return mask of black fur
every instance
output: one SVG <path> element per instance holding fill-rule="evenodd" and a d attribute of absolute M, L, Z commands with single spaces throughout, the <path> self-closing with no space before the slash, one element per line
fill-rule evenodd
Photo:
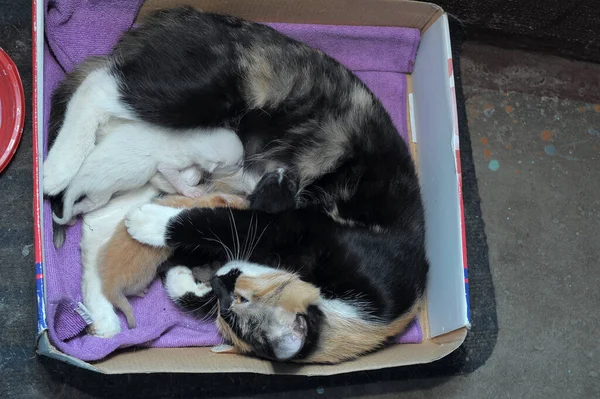
<path fill-rule="evenodd" d="M 296 196 L 298 192 L 298 183 L 295 177 L 288 171 L 283 170 L 266 173 L 258 183 L 254 191 L 248 198 L 251 209 L 268 213 L 278 213 L 287 210 L 296 208 Z"/>
<path fill-rule="evenodd" d="M 307 309 L 308 310 L 304 316 L 307 324 L 307 335 L 303 346 L 300 352 L 296 355 L 296 359 L 304 359 L 311 355 L 314 351 L 318 350 L 318 345 L 321 329 L 321 325 L 324 321 L 324 315 L 318 306 L 310 305 Z"/>
<path fill-rule="evenodd" d="M 59 248 L 63 245 L 66 238 L 66 225 L 61 225 L 52 220 L 53 239 L 53 243 L 55 248 Z M 63 201 L 64 191 L 57 195 L 49 198 L 51 209 L 53 214 L 57 215 L 58 217 L 62 217 L 63 209 Z"/>
<path fill-rule="evenodd" d="M 265 231 L 248 261 L 275 267 L 279 265 L 289 271 L 298 273 L 303 280 L 315 284 L 330 298 L 351 298 L 355 295 L 360 295 L 362 301 L 370 306 L 370 315 L 374 320 L 391 321 L 407 311 L 424 290 L 427 271 L 423 247 L 413 241 L 412 235 L 401 231 L 378 234 L 373 233 L 364 228 L 351 228 L 341 227 L 327 216 L 310 209 L 299 209 L 275 214 L 260 213 L 252 210 L 242 210 L 233 212 L 240 242 L 246 240 L 254 227 L 259 233 Z M 191 267 L 204 264 L 215 259 L 225 263 L 227 256 L 221 245 L 212 240 L 215 234 L 226 245 L 232 248 L 236 239 L 232 235 L 230 227 L 230 211 L 226 209 L 209 210 L 197 208 L 185 211 L 168 226 L 168 245 L 176 249 L 170 262 Z"/>
<path fill-rule="evenodd" d="M 278 265 L 299 272 L 305 280 L 317 284 L 329 297 L 342 297 L 350 292 L 362 295 L 372 307 L 372 315 L 385 320 L 392 320 L 408 310 L 424 290 L 428 267 L 424 244 L 424 216 L 417 177 L 408 149 L 382 106 L 354 75 L 330 57 L 284 36 L 266 26 L 234 18 L 205 13 L 186 7 L 159 12 L 138 29 L 126 34 L 114 51 L 115 64 L 113 73 L 121 79 L 123 100 L 144 120 L 166 126 L 187 128 L 211 125 L 233 125 L 237 129 L 251 160 L 249 168 L 267 173 L 283 166 L 301 182 L 298 209 L 274 214 L 248 210 L 189 210 L 169 227 L 168 243 L 176 249 L 177 263 L 195 266 L 216 260 L 227 261 L 221 245 L 202 239 L 215 234 L 231 248 L 230 215 L 234 217 L 241 241 L 247 236 L 256 216 L 259 231 L 264 233 L 250 260 L 261 264 Z M 290 89 L 280 96 L 281 90 L 270 92 L 260 109 L 255 107 L 248 88 L 253 61 L 277 72 L 277 80 L 265 82 L 267 89 Z M 312 154 L 310 166 L 317 171 L 309 176 L 302 155 Z M 339 154 L 328 159 L 332 152 Z"/>

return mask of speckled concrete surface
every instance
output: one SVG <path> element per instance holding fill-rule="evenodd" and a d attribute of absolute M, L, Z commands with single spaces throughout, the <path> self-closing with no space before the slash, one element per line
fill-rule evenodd
<path fill-rule="evenodd" d="M 600 106 L 569 100 L 482 89 L 470 85 L 465 87 L 471 137 L 489 249 L 490 264 L 495 285 L 499 328 L 498 340 L 492 355 L 485 365 L 471 374 L 454 378 L 428 391 L 428 397 L 477 398 L 583 398 L 600 397 L 600 357 L 596 329 L 600 324 L 600 294 L 598 290 L 600 250 L 597 240 L 600 230 L 600 204 L 598 172 L 600 168 Z M 425 397 L 422 392 L 414 392 L 406 397 Z"/>
<path fill-rule="evenodd" d="M 63 366 L 52 360 L 37 358 L 34 352 L 35 310 L 31 197 L 31 130 L 29 120 L 18 153 L 9 167 L 0 177 L 0 284 L 0 394 L 7 398 L 78 397 L 190 397 L 243 395 L 247 388 L 265 398 L 284 395 L 289 398 L 325 397 L 492 398 L 600 398 L 600 353 L 595 333 L 600 323 L 598 310 L 600 245 L 596 244 L 600 231 L 600 182 L 597 175 L 600 168 L 600 102 L 593 79 L 600 75 L 600 66 L 468 44 L 461 59 L 471 138 L 488 241 L 490 262 L 495 286 L 500 331 L 495 349 L 487 363 L 471 374 L 457 377 L 406 381 L 396 379 L 393 372 L 321 379 L 298 378 L 291 380 L 256 378 L 193 376 L 184 379 L 162 374 L 148 378 L 106 378 Z M 0 1 L 0 44 L 18 64 L 28 96 L 31 88 L 29 2 Z"/>

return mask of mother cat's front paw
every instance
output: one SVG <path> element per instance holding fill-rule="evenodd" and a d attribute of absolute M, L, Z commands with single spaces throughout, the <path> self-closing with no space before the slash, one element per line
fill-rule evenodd
<path fill-rule="evenodd" d="M 182 210 L 154 204 L 145 204 L 140 207 L 130 212 L 126 217 L 125 224 L 130 235 L 136 240 L 142 243 L 153 246 L 158 247 L 166 246 L 166 238 L 167 228 L 170 220 L 179 214 Z"/>
<path fill-rule="evenodd" d="M 176 266 L 169 269 L 166 274 L 164 285 L 165 288 L 169 297 L 176 302 L 187 294 L 191 294 L 197 297 L 202 298 L 212 293 L 212 289 L 209 284 L 196 281 L 194 276 L 192 270 L 184 266 Z"/>

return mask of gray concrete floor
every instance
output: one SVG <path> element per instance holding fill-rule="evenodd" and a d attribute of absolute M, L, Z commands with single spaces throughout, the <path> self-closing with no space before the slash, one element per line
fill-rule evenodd
<path fill-rule="evenodd" d="M 585 80 L 590 76 L 600 77 L 600 66 L 570 62 L 554 58 L 467 44 L 461 62 L 469 125 L 489 249 L 490 262 L 496 293 L 499 333 L 495 350 L 486 364 L 471 374 L 450 379 L 433 388 L 402 395 L 409 398 L 436 397 L 465 398 L 600 398 L 600 349 L 596 333 L 600 323 L 600 294 L 598 289 L 600 281 L 600 246 L 597 242 L 600 231 L 600 103 L 596 83 Z M 554 65 L 553 75 L 547 75 L 549 65 Z"/>
<path fill-rule="evenodd" d="M 573 62 L 553 57 L 467 44 L 461 60 L 470 131 L 488 240 L 490 261 L 495 287 L 500 331 L 496 348 L 487 363 L 471 374 L 449 378 L 407 382 L 390 380 L 357 385 L 349 378 L 341 385 L 320 390 L 315 380 L 306 380 L 306 390 L 286 393 L 286 397 L 304 397 L 511 398 L 600 398 L 600 353 L 596 332 L 600 324 L 599 270 L 600 250 L 597 239 L 600 234 L 600 182 L 597 176 L 600 164 L 600 66 Z M 0 177 L 0 286 L 0 396 L 13 398 L 72 397 L 106 397 L 105 391 L 85 389 L 85 380 L 75 387 L 68 383 L 68 371 L 54 372 L 50 361 L 38 359 L 34 352 L 35 313 L 31 207 L 31 130 L 29 124 L 15 160 Z M 0 2 L 0 43 L 22 67 L 21 73 L 27 88 L 31 75 L 26 66 L 29 55 L 29 8 L 17 2 Z M 190 398 L 202 391 L 201 385 L 210 385 L 210 378 L 198 376 L 198 387 L 190 386 Z M 134 394 L 135 386 L 122 390 Z"/>

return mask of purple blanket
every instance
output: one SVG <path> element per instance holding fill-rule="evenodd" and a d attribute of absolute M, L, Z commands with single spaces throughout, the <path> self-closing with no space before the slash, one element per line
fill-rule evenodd
<path fill-rule="evenodd" d="M 61 318 L 56 317 L 57 306 L 62 301 L 81 302 L 81 267 L 79 247 L 81 228 L 79 224 L 69 229 L 65 245 L 59 250 L 55 250 L 52 240 L 50 207 L 46 200 L 44 204 L 44 234 L 47 319 L 51 341 L 62 351 L 85 361 L 99 360 L 119 348 L 134 346 L 166 347 L 211 346 L 221 342 L 213 322 L 202 322 L 180 312 L 167 297 L 159 280 L 154 282 L 145 298 L 131 298 L 138 327 L 129 331 L 122 317 L 122 333 L 109 340 L 82 334 L 70 339 L 61 340 Z M 389 112 L 401 135 L 406 141 L 406 82 L 404 73 L 411 73 L 420 36 L 418 30 L 405 28 L 272 24 L 275 29 L 326 52 L 353 70 L 378 97 Z M 46 43 L 44 51 L 44 131 L 46 133 L 50 107 L 50 95 L 64 75 L 87 56 L 108 53 L 117 41 L 120 34 L 131 27 L 142 0 L 46 0 Z M 417 344 L 423 338 L 419 324 L 416 320 L 396 342 Z"/>

